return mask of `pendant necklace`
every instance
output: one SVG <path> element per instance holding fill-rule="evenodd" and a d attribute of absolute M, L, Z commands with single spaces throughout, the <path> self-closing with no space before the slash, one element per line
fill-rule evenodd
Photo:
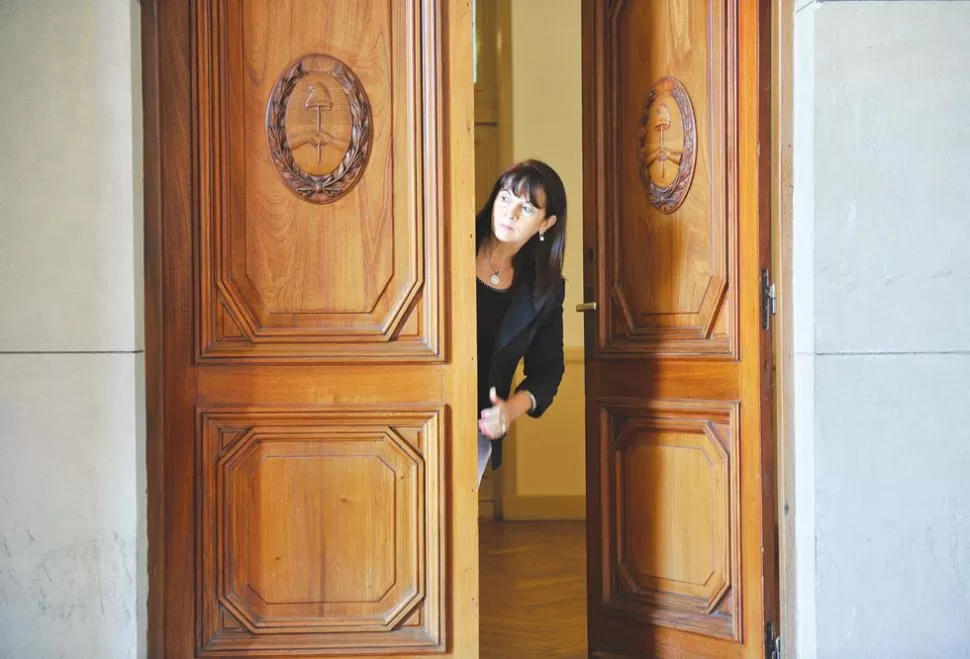
<path fill-rule="evenodd" d="M 496 287 L 500 285 L 501 281 L 500 273 L 504 272 L 504 271 L 509 269 L 513 266 L 511 265 L 501 270 L 495 269 L 492 263 L 491 258 L 491 251 L 489 251 L 487 255 L 488 265 L 493 269 L 493 273 L 490 277 L 490 281 L 492 285 Z"/>

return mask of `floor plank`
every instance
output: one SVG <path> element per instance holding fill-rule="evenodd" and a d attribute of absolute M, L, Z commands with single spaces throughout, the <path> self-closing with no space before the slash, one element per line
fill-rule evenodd
<path fill-rule="evenodd" d="M 480 524 L 481 548 L 481 659 L 586 659 L 586 599 L 585 526 L 583 522 L 499 522 L 482 520 Z"/>

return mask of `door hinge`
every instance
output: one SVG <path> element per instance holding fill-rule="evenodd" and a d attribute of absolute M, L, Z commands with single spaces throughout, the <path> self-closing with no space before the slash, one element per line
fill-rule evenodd
<path fill-rule="evenodd" d="M 781 640 L 776 630 L 774 621 L 767 621 L 765 627 L 765 655 L 766 659 L 781 659 Z"/>
<path fill-rule="evenodd" d="M 776 313 L 776 289 L 775 284 L 771 282 L 768 270 L 761 270 L 761 289 L 762 311 L 762 330 L 768 330 L 770 326 L 770 320 Z"/>

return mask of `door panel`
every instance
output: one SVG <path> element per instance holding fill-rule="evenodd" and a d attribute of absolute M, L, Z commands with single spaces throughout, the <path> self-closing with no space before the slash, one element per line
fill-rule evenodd
<path fill-rule="evenodd" d="M 589 560 L 589 645 L 595 657 L 762 657 L 766 621 L 777 620 L 776 603 L 773 451 L 771 446 L 768 331 L 762 330 L 760 282 L 769 257 L 767 163 L 767 90 L 768 4 L 756 0 L 718 2 L 584 1 L 585 295 L 598 306 L 586 319 Z"/>
<path fill-rule="evenodd" d="M 608 509 L 615 515 L 614 530 L 607 538 L 606 553 L 613 578 L 604 585 L 605 599 L 618 610 L 650 622 L 734 640 L 739 639 L 738 617 L 741 589 L 730 576 L 737 573 L 738 546 L 730 540 L 738 537 L 738 486 L 732 475 L 737 475 L 737 405 L 723 402 L 702 404 L 677 401 L 644 401 L 600 399 L 601 436 L 611 438 L 610 454 L 602 456 L 615 483 L 609 497 Z"/>
<path fill-rule="evenodd" d="M 440 168 L 423 164 L 437 162 L 437 69 L 421 65 L 441 44 L 421 38 L 421 2 L 285 0 L 277 3 L 201 0 L 197 8 L 199 81 L 200 180 L 200 357 L 204 359 L 295 361 L 392 359 L 440 361 L 441 292 L 438 285 L 442 263 L 438 244 Z"/>
<path fill-rule="evenodd" d="M 475 384 L 464 376 L 475 365 L 471 12 L 464 2 L 421 0 L 158 0 L 145 4 L 146 239 L 149 435 L 150 655 L 159 659 L 228 656 L 475 656 L 477 652 L 477 501 L 475 489 Z"/>
<path fill-rule="evenodd" d="M 443 582 L 440 572 L 443 530 L 441 410 L 413 408 L 383 411 L 331 408 L 317 411 L 233 410 L 200 410 L 198 423 L 202 435 L 200 529 L 203 640 L 207 651 L 244 651 L 357 646 L 424 648 L 437 645 L 442 633 Z"/>
<path fill-rule="evenodd" d="M 734 355 L 736 345 L 737 289 L 730 286 L 729 264 L 736 265 L 729 226 L 736 226 L 737 204 L 727 193 L 736 186 L 737 166 L 735 155 L 737 132 L 735 106 L 727 101 L 737 96 L 733 81 L 726 74 L 736 63 L 727 46 L 736 42 L 735 24 L 727 22 L 728 3 L 670 2 L 617 2 L 612 11 L 603 76 L 604 109 L 610 118 L 604 156 L 615 174 L 605 180 L 606 213 L 615 218 L 642 218 L 649 221 L 608 223 L 604 228 L 609 251 L 611 309 L 599 348 L 602 353 L 667 355 L 696 354 Z"/>

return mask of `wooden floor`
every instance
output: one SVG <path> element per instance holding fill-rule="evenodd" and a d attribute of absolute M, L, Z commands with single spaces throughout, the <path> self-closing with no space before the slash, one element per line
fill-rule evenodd
<path fill-rule="evenodd" d="M 481 590 L 481 659 L 586 659 L 586 593 L 585 526 L 583 522 L 520 522 L 510 523 L 482 520 L 480 524 L 481 550 L 480 586 Z"/>

